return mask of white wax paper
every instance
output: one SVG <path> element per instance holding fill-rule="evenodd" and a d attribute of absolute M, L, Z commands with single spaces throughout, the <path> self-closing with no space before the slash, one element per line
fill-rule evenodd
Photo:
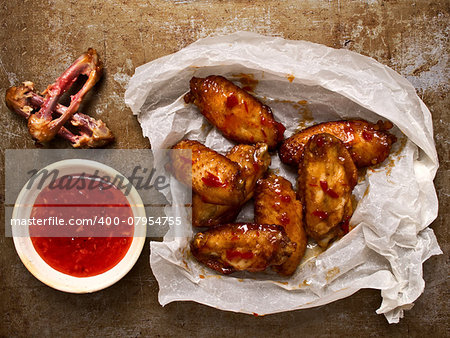
<path fill-rule="evenodd" d="M 272 108 L 276 119 L 287 127 L 285 137 L 291 136 L 299 128 L 319 122 L 339 119 L 360 118 L 375 122 L 380 119 L 387 119 L 394 123 L 393 133 L 399 138 L 390 156 L 382 165 L 369 169 L 354 191 L 359 202 L 350 223 L 354 228 L 350 233 L 316 257 L 311 245 L 306 259 L 291 278 L 282 278 L 271 272 L 254 274 L 244 273 L 222 276 L 198 263 L 189 255 L 188 244 L 193 232 L 185 209 L 177 207 L 166 208 L 166 216 L 180 216 L 187 220 L 178 228 L 171 228 L 162 242 L 151 242 L 150 265 L 159 284 L 159 302 L 164 305 L 173 301 L 190 300 L 225 310 L 261 315 L 319 306 L 348 296 L 363 288 L 380 289 L 383 301 L 376 313 L 383 313 L 390 323 L 397 322 L 423 291 L 422 263 L 431 256 L 442 253 L 432 230 L 427 227 L 437 216 L 438 204 L 433 182 L 438 165 L 438 160 L 434 144 L 431 115 L 409 82 L 394 71 L 372 59 L 347 50 L 339 50 L 304 41 L 293 41 L 243 32 L 202 39 L 175 53 L 138 67 L 128 86 L 125 96 L 126 103 L 138 117 L 144 135 L 149 138 L 153 149 L 168 148 L 183 138 L 195 139 L 224 154 L 233 145 L 205 120 L 194 105 L 184 103 L 182 97 L 189 89 L 189 81 L 192 76 L 202 77 L 213 74 L 222 75 L 240 84 L 239 79 L 250 74 L 258 81 L 254 91 L 255 95 Z M 271 167 L 295 184 L 295 171 L 281 164 L 274 153 Z M 173 178 L 166 196 L 176 202 L 186 190 Z M 253 221 L 251 202 L 239 215 L 238 220 Z M 176 234 L 189 233 L 188 238 Z"/>

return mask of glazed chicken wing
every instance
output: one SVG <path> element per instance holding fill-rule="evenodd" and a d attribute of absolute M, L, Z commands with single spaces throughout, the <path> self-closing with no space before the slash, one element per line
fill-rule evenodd
<path fill-rule="evenodd" d="M 299 168 L 298 188 L 299 198 L 303 202 L 305 213 L 305 226 L 307 234 L 316 240 L 321 247 L 326 247 L 331 240 L 342 236 L 350 218 L 353 212 L 352 203 L 352 191 L 357 182 L 357 170 L 348 151 L 339 139 L 329 134 L 318 134 L 312 136 L 306 145 L 303 154 L 303 158 Z"/>
<path fill-rule="evenodd" d="M 255 194 L 255 223 L 262 224 L 276 224 L 282 226 L 285 230 L 289 238 L 296 244 L 296 248 L 293 254 L 281 265 L 272 268 L 282 275 L 288 276 L 293 274 L 296 270 L 305 252 L 307 243 L 307 237 L 303 226 L 302 217 L 302 205 L 298 200 L 290 182 L 282 177 L 278 176 L 274 174 L 270 174 L 267 178 L 260 179 L 257 184 Z"/>
<path fill-rule="evenodd" d="M 196 227 L 212 227 L 217 225 L 231 222 L 236 219 L 241 209 L 241 204 L 233 205 L 222 205 L 204 202 L 201 196 L 195 193 L 192 196 L 192 225 Z"/>
<path fill-rule="evenodd" d="M 392 128 L 392 123 L 379 121 L 376 125 L 362 120 L 350 120 L 348 121 L 338 121 L 322 123 L 305 129 L 295 134 L 283 142 L 279 149 L 279 155 L 282 162 L 295 166 L 298 165 L 302 157 L 302 153 L 305 146 L 309 139 L 315 134 L 326 133 L 330 134 L 340 139 L 349 151 L 357 167 L 364 167 L 377 164 L 383 162 L 389 154 L 392 144 L 396 142 L 396 137 L 386 130 Z"/>
<path fill-rule="evenodd" d="M 283 138 L 283 134 L 285 129 L 281 123 L 276 122 L 269 107 L 263 104 L 250 94 L 222 76 L 209 76 L 206 78 L 197 78 L 193 77 L 190 82 L 190 92 L 186 94 L 184 98 L 186 103 L 194 103 L 205 117 L 222 132 L 224 136 L 239 143 L 252 144 L 259 142 L 267 143 L 270 149 L 274 149 Z"/>
<path fill-rule="evenodd" d="M 244 180 L 242 179 L 239 165 L 222 155 L 196 141 L 188 140 L 183 140 L 174 145 L 172 149 L 186 150 L 186 152 L 181 151 L 171 152 L 170 156 L 171 164 L 171 170 L 174 175 L 179 181 L 188 186 L 192 185 L 193 192 L 201 196 L 202 200 L 209 203 L 219 204 L 236 205 L 240 203 L 244 198 Z"/>
<path fill-rule="evenodd" d="M 236 217 L 243 205 L 252 198 L 254 189 L 256 182 L 266 171 L 271 162 L 270 156 L 268 152 L 268 146 L 262 142 L 255 145 L 238 145 L 232 148 L 226 157 L 239 165 L 241 172 L 241 176 L 244 181 L 244 198 L 239 205 L 221 205 L 208 203 L 204 202 L 200 196 L 194 193 L 193 197 L 192 216 L 192 224 L 197 227 L 208 226 L 208 227 L 220 224 L 232 222 Z"/>
<path fill-rule="evenodd" d="M 215 270 L 227 275 L 235 271 L 246 270 L 252 272 L 261 271 L 265 270 L 268 266 L 283 264 L 294 251 L 296 246 L 288 237 L 282 227 L 275 225 L 263 225 L 241 223 L 227 224 L 212 228 L 202 233 L 197 233 L 191 243 L 191 251 L 194 257 L 200 262 Z"/>
<path fill-rule="evenodd" d="M 258 179 L 265 173 L 271 162 L 271 160 L 267 144 L 263 143 L 258 143 L 255 145 L 239 145 L 232 148 L 226 156 L 228 158 L 239 165 L 241 169 L 242 176 L 245 180 L 245 188 L 246 196 L 249 200 L 253 195 L 254 188 Z"/>

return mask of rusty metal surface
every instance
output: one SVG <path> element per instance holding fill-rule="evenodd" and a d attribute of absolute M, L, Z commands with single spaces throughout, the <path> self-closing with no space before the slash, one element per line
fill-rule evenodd
<path fill-rule="evenodd" d="M 106 74 L 87 104 L 80 107 L 95 117 L 103 119 L 117 135 L 116 148 L 145 148 L 150 144 L 142 136 L 138 122 L 123 102 L 125 84 L 137 66 L 176 51 L 199 38 L 214 34 L 245 30 L 292 39 L 304 39 L 337 48 L 345 48 L 370 56 L 391 67 L 410 80 L 432 113 L 436 143 L 441 165 L 435 181 L 440 203 L 439 218 L 431 225 L 445 254 L 430 259 L 424 265 L 425 292 L 398 325 L 388 325 L 384 317 L 374 314 L 381 301 L 379 290 L 363 290 L 348 298 L 322 307 L 255 318 L 247 315 L 224 312 L 191 302 L 173 303 L 163 308 L 157 301 L 158 287 L 149 267 L 149 247 L 147 243 L 137 264 L 123 280 L 108 289 L 89 295 L 72 295 L 53 290 L 36 280 L 24 267 L 15 252 L 11 238 L 0 237 L 1 322 L 0 335 L 64 335 L 68 336 L 105 335 L 199 336 L 278 335 L 288 336 L 311 335 L 337 336 L 341 335 L 446 336 L 450 335 L 448 297 L 448 261 L 449 235 L 447 227 L 450 207 L 449 198 L 449 160 L 448 133 L 450 121 L 448 89 L 448 40 L 450 3 L 446 1 L 375 1 L 240 1 L 159 1 L 149 2 L 133 0 L 89 1 L 46 0 L 42 1 L 0 1 L 0 91 L 3 96 L 7 87 L 31 79 L 41 91 L 50 83 L 87 47 L 96 47 L 105 63 Z M 10 148 L 33 148 L 34 144 L 28 135 L 25 122 L 10 112 L 2 101 L 0 105 L 2 192 L 4 188 L 4 150 Z M 4 228 L 4 211 L 2 206 L 1 232 Z"/>

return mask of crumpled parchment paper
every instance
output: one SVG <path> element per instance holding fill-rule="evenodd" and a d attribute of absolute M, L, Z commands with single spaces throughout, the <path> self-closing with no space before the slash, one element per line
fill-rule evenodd
<path fill-rule="evenodd" d="M 438 204 L 433 182 L 438 165 L 430 113 L 409 82 L 394 71 L 372 59 L 347 50 L 338 50 L 305 41 L 293 41 L 244 32 L 202 39 L 177 52 L 138 67 L 128 86 L 125 96 L 126 103 L 138 117 L 144 135 L 149 138 L 153 149 L 168 148 L 183 138 L 195 139 L 223 154 L 233 146 L 203 118 L 194 105 L 186 105 L 181 97 L 189 90 L 189 81 L 192 76 L 202 77 L 213 74 L 223 75 L 241 86 L 243 79 L 254 79 L 254 94 L 272 108 L 276 118 L 286 126 L 286 138 L 300 128 L 319 122 L 339 119 L 360 118 L 375 122 L 379 119 L 387 119 L 394 123 L 393 133 L 399 138 L 390 156 L 382 165 L 369 169 L 353 192 L 359 201 L 350 223 L 355 229 L 318 256 L 314 256 L 314 246 L 310 244 L 309 255 L 291 278 L 283 278 L 269 272 L 255 274 L 243 273 L 230 276 L 221 276 L 196 262 L 188 253 L 187 247 L 193 232 L 185 208 L 166 207 L 166 216 L 179 216 L 186 220 L 179 229 L 171 228 L 162 242 L 151 242 L 150 265 L 159 284 L 159 302 L 164 305 L 173 301 L 190 300 L 225 310 L 263 315 L 278 312 L 319 306 L 348 296 L 363 288 L 380 289 L 383 301 L 376 313 L 383 313 L 391 324 L 397 322 L 423 291 L 422 265 L 430 256 L 442 253 L 432 230 L 427 227 L 437 216 Z M 295 171 L 282 164 L 274 153 L 271 167 L 295 184 Z M 176 204 L 185 192 L 180 184 L 172 178 L 170 189 L 164 194 Z M 253 215 L 251 202 L 239 215 L 238 220 L 252 221 Z M 186 232 L 189 236 L 176 236 Z"/>

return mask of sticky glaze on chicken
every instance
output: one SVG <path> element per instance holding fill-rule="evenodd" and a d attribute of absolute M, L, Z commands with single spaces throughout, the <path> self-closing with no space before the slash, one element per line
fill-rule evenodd
<path fill-rule="evenodd" d="M 255 145 L 238 145 L 232 148 L 226 157 L 239 165 L 241 172 L 241 176 L 244 181 L 244 198 L 239 205 L 234 206 L 213 204 L 204 202 L 200 195 L 193 193 L 192 219 L 192 224 L 197 227 L 212 226 L 220 224 L 227 223 L 234 221 L 241 208 L 246 202 L 252 198 L 256 182 L 266 171 L 271 162 L 270 156 L 268 152 L 268 146 L 262 142 Z"/>
<path fill-rule="evenodd" d="M 199 78 L 193 77 L 190 82 L 190 92 L 186 94 L 184 98 L 186 103 L 194 103 L 205 117 L 222 132 L 225 137 L 238 143 L 253 144 L 259 142 L 267 143 L 270 149 L 274 149 L 283 138 L 283 134 L 285 129 L 283 125 L 275 120 L 269 107 L 263 104 L 250 94 L 222 76 L 215 76 L 213 75 L 206 78 Z"/>
<path fill-rule="evenodd" d="M 339 139 L 329 134 L 318 134 L 312 136 L 306 145 L 303 153 L 303 157 L 298 170 L 299 175 L 298 182 L 298 195 L 304 207 L 305 213 L 304 221 L 307 234 L 316 240 L 321 247 L 326 247 L 330 241 L 343 235 L 348 227 L 348 221 L 353 213 L 352 202 L 352 191 L 357 182 L 357 170 L 348 151 Z"/>
<path fill-rule="evenodd" d="M 200 262 L 211 268 L 224 274 L 228 274 L 237 271 L 246 270 L 251 272 L 262 271 L 270 266 L 283 264 L 294 252 L 296 245 L 289 238 L 282 227 L 277 225 L 263 225 L 240 223 L 222 225 L 211 229 L 201 233 L 197 233 L 191 243 L 191 251 L 194 257 Z"/>
<path fill-rule="evenodd" d="M 307 237 L 303 226 L 302 217 L 303 210 L 300 201 L 297 200 L 296 195 L 292 187 L 291 183 L 282 177 L 271 173 L 267 178 L 260 179 L 257 184 L 255 194 L 255 223 L 260 224 L 276 224 L 282 226 L 285 230 L 289 238 L 296 244 L 296 248 L 294 252 L 282 265 L 273 267 L 273 269 L 282 275 L 288 276 L 293 274 L 296 270 L 305 252 L 307 243 Z"/>
<path fill-rule="evenodd" d="M 337 121 L 322 123 L 305 129 L 295 134 L 284 141 L 279 148 L 279 154 L 280 158 L 284 163 L 296 166 L 301 160 L 304 147 L 313 134 L 328 133 L 340 139 L 349 151 L 357 167 L 364 167 L 377 164 L 383 162 L 389 154 L 392 144 L 396 142 L 396 137 L 387 131 L 392 127 L 392 123 L 379 121 L 376 125 L 362 120 L 351 120 L 347 121 Z"/>
<path fill-rule="evenodd" d="M 198 142 L 191 140 L 183 140 L 174 145 L 171 149 L 182 150 L 186 151 L 174 151 L 170 153 L 171 164 L 171 170 L 174 175 L 179 181 L 188 186 L 192 186 L 193 192 L 199 195 L 204 202 L 216 204 L 239 205 L 245 196 L 245 183 L 241 176 L 240 168 L 238 164 Z"/>

